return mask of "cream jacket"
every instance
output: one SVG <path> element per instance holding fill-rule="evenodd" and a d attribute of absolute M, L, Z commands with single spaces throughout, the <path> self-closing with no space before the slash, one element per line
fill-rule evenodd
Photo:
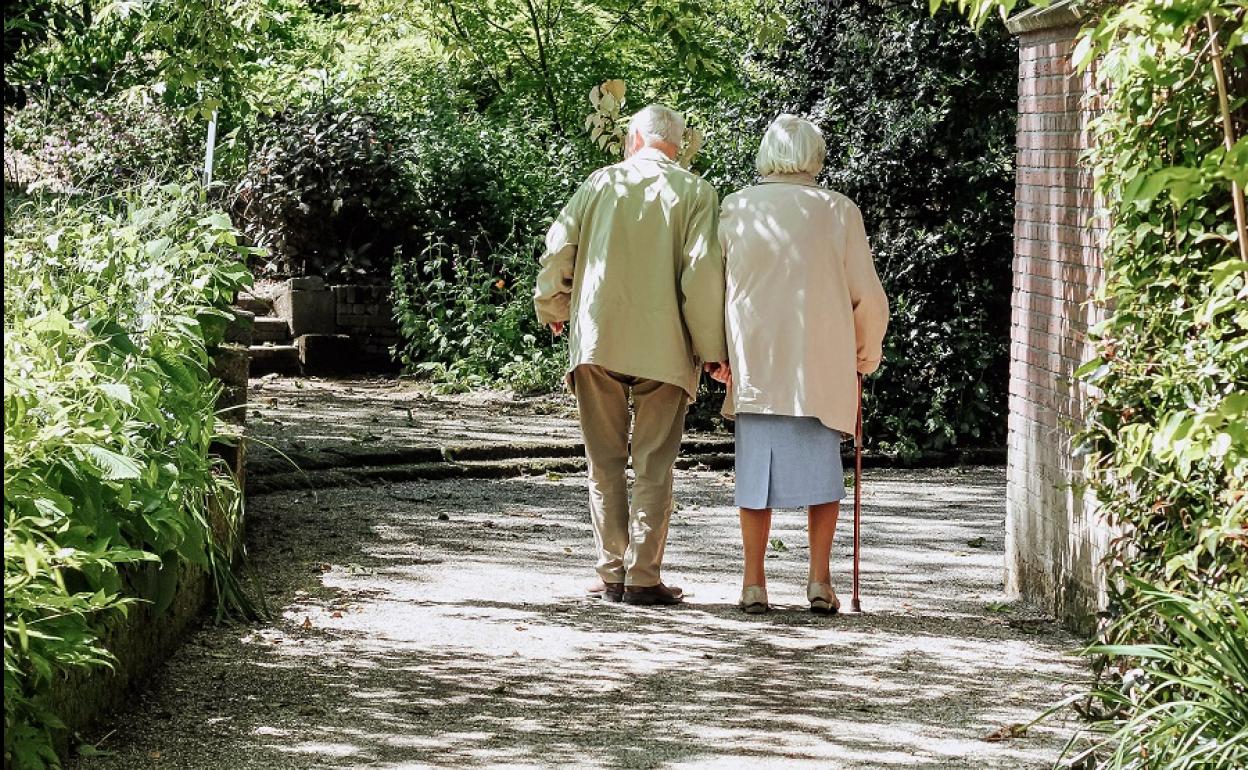
<path fill-rule="evenodd" d="M 856 205 L 844 195 L 821 187 L 808 175 L 778 175 L 724 198 L 719 233 L 725 255 L 727 286 L 726 323 L 733 382 L 722 412 L 731 418 L 736 412 L 816 417 L 826 426 L 853 435 L 857 404 L 856 373 L 868 374 L 878 369 L 888 318 L 888 303 L 874 267 L 861 214 Z"/>
<path fill-rule="evenodd" d="M 710 184 L 686 170 L 657 149 L 645 148 L 622 162 L 596 171 L 580 186 L 549 229 L 534 292 L 536 313 L 542 324 L 569 321 L 569 373 L 582 364 L 595 364 L 617 373 L 675 384 L 694 397 L 699 379 L 701 362 L 726 360 L 724 325 L 724 263 L 716 233 L 719 198 Z"/>

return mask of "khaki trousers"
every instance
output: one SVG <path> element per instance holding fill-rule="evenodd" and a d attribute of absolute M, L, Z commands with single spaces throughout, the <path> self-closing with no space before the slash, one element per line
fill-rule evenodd
<path fill-rule="evenodd" d="M 673 467 L 679 451 L 688 401 L 687 393 L 676 385 L 614 373 L 595 365 L 581 365 L 572 374 L 573 391 L 577 399 L 588 464 L 591 517 L 598 554 L 597 570 L 603 581 L 638 586 L 652 586 L 661 583 L 660 572 L 673 505 Z M 630 394 L 633 405 L 631 453 L 635 475 L 630 509 L 626 476 L 629 458 Z"/>

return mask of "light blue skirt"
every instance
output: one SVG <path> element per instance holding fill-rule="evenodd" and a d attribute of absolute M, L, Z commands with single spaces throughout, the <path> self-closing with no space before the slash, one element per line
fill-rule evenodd
<path fill-rule="evenodd" d="M 738 507 L 755 509 L 803 507 L 842 500 L 845 496 L 841 451 L 842 433 L 824 426 L 817 418 L 762 414 L 738 413 L 735 420 L 736 470 L 736 503 Z"/>

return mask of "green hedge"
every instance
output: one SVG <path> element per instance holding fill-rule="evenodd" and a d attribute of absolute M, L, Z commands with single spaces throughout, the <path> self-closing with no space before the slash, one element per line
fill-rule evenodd
<path fill-rule="evenodd" d="M 198 187 L 146 187 L 111 200 L 76 202 L 44 197 L 5 208 L 4 456 L 4 653 L 5 763 L 21 768 L 55 765 L 49 734 L 59 723 L 39 697 L 60 671 L 110 663 L 93 629 L 105 613 L 122 612 L 137 599 L 126 583 L 126 566 L 140 562 L 162 563 L 149 600 L 161 606 L 172 600 L 179 563 L 186 562 L 212 571 L 223 604 L 241 601 L 209 522 L 209 506 L 216 506 L 233 522 L 241 512 L 234 479 L 207 454 L 216 432 L 214 405 L 219 386 L 208 377 L 208 348 L 220 340 L 229 316 L 222 310 L 251 277 L 240 257 L 246 255 L 228 218 L 206 206 Z"/>
<path fill-rule="evenodd" d="M 930 13 L 926 2 L 880 3 L 875 0 L 796 0 L 787 6 L 792 23 L 779 57 L 765 67 L 773 81 L 759 117 L 767 120 L 780 109 L 810 116 L 824 131 L 829 150 L 823 181 L 853 199 L 862 209 L 880 277 L 890 298 L 892 315 L 880 373 L 867 380 L 866 433 L 883 449 L 903 453 L 963 446 L 1003 446 L 1006 432 L 1018 53 L 1015 40 L 1000 26 L 975 34 L 955 12 Z M 754 147 L 761 129 L 753 128 Z"/>

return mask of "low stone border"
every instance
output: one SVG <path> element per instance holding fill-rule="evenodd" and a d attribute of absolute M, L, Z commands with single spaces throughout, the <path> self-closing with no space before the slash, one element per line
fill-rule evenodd
<path fill-rule="evenodd" d="M 128 706 L 133 695 L 181 644 L 182 637 L 200 620 L 212 599 L 214 588 L 208 571 L 179 561 L 172 589 L 159 587 L 159 565 L 151 563 L 132 565 L 122 570 L 125 594 L 139 599 L 124 614 L 113 612 L 98 625 L 99 645 L 115 655 L 113 666 L 76 669 L 55 679 L 43 701 L 63 721 L 65 728 L 54 733 L 55 748 L 62 758 L 67 756 L 77 735 L 84 734 L 105 717 Z M 245 422 L 249 369 L 245 346 L 230 341 L 213 351 L 209 372 L 223 386 L 217 402 L 221 433 L 232 438 L 214 443 L 209 453 L 221 460 L 240 486 L 245 485 Z M 224 545 L 225 552 L 236 558 L 242 542 L 242 523 L 232 529 L 224 512 L 210 502 L 208 516 L 215 540 Z M 231 337 L 244 334 L 247 323 Z M 168 589 L 168 596 L 155 595 Z M 156 601 L 167 606 L 157 608 Z"/>
<path fill-rule="evenodd" d="M 316 456 L 289 455 L 289 460 L 267 460 L 249 465 L 247 493 L 251 495 L 288 491 L 354 486 L 382 481 L 393 482 L 458 478 L 492 479 L 549 473 L 577 473 L 585 470 L 584 447 L 580 444 L 484 444 L 446 447 L 414 447 L 409 449 L 370 451 L 366 449 L 333 452 L 335 458 L 326 458 L 324 450 Z M 1003 466 L 1006 461 L 1005 449 L 975 449 L 940 453 L 930 453 L 908 458 L 880 455 L 864 455 L 863 468 L 930 468 L 968 466 Z M 686 440 L 676 467 L 682 469 L 729 470 L 734 467 L 732 439 L 699 439 Z M 853 467 L 853 454 L 845 454 L 842 458 L 846 470 Z"/>

